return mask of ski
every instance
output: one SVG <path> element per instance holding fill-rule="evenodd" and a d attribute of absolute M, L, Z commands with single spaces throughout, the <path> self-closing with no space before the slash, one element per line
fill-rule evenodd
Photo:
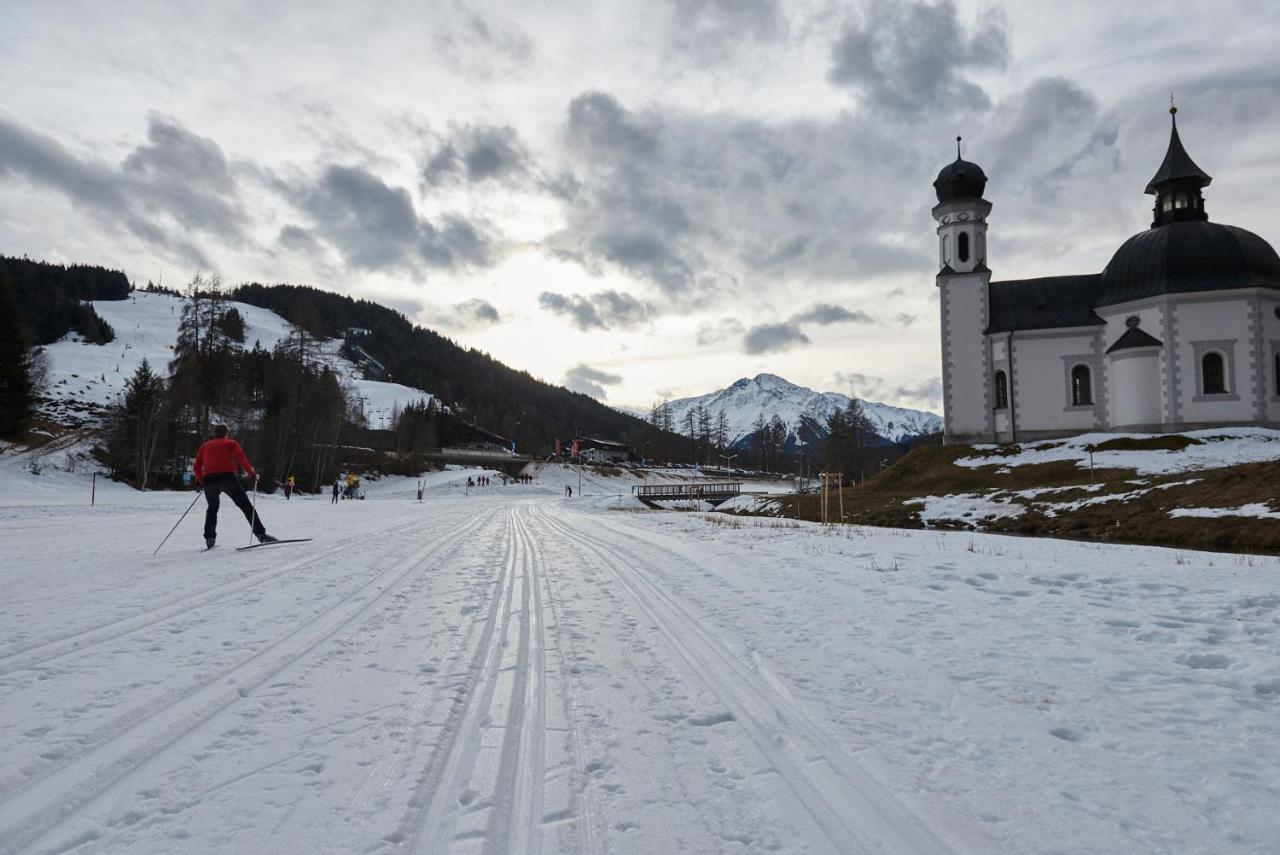
<path fill-rule="evenodd" d="M 280 544 L 284 544 L 308 542 L 314 538 L 298 538 L 296 539 L 284 539 L 263 543 L 256 543 L 245 546 L 237 547 L 237 551 L 242 551 L 266 546 L 270 546 Z"/>

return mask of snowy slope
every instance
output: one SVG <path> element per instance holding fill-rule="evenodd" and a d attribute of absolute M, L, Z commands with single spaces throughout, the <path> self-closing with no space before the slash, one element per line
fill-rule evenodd
<path fill-rule="evenodd" d="M 93 301 L 93 308 L 115 329 L 116 339 L 105 346 L 86 343 L 74 333 L 47 347 L 50 368 L 48 393 L 53 400 L 47 408 L 53 416 L 91 415 L 116 400 L 144 357 L 157 372 L 165 372 L 176 342 L 183 300 L 172 295 L 137 291 L 122 301 Z M 321 346 L 324 361 L 352 388 L 354 397 L 364 399 L 365 412 L 373 428 L 389 427 L 392 411 L 397 404 L 401 407 L 415 400 L 430 400 L 430 393 L 402 385 L 364 379 L 358 367 L 339 354 L 340 340 L 329 340 Z M 269 350 L 291 333 L 290 323 L 272 311 L 242 303 L 231 302 L 245 320 L 245 346 L 251 348 L 257 343 Z"/>
<path fill-rule="evenodd" d="M 670 402 L 677 430 L 682 431 L 686 415 L 700 405 L 714 416 L 723 410 L 729 422 L 730 444 L 736 444 L 753 433 L 756 420 L 762 412 L 768 420 L 776 413 L 787 424 L 791 432 L 789 447 L 797 440 L 797 430 L 807 419 L 810 431 L 816 431 L 817 437 L 799 435 L 801 444 L 825 437 L 825 423 L 831 415 L 849 406 L 849 396 L 830 392 L 821 393 L 792 383 L 773 374 L 763 373 L 753 378 L 742 378 L 727 388 L 696 397 L 680 399 Z M 878 434 L 888 440 L 897 441 L 913 436 L 937 432 L 942 429 L 941 417 L 932 413 L 863 400 L 864 411 Z"/>
<path fill-rule="evenodd" d="M 1280 613 L 1277 559 L 961 533 L 882 530 L 629 510 L 625 503 L 559 499 L 559 483 L 463 491 L 460 471 L 434 475 L 420 505 L 407 478 L 371 485 L 369 502 L 259 496 L 259 509 L 272 532 L 317 535 L 313 543 L 234 553 L 247 531 L 232 508 L 223 509 L 218 550 L 201 554 L 199 514 L 192 513 L 157 557 L 149 554 L 189 503 L 188 493 L 109 490 L 89 509 L 80 485 L 53 486 L 42 504 L 12 504 L 0 493 L 0 688 L 0 852 L 543 853 L 883 853 L 889 855 L 1132 853 L 1239 855 L 1273 852 L 1280 835 Z"/>

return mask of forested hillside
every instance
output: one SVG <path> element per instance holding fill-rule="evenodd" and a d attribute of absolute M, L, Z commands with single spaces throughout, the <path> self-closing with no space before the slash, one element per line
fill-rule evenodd
<path fill-rule="evenodd" d="M 22 321 L 30 339 L 38 345 L 51 344 L 73 330 L 89 341 L 100 344 L 112 341 L 114 330 L 84 301 L 99 300 L 121 300 L 128 296 L 130 285 L 123 272 L 89 265 L 65 265 L 0 256 L 0 270 L 7 274 Z"/>
<path fill-rule="evenodd" d="M 374 303 L 303 286 L 282 285 L 268 286 L 254 283 L 237 287 L 229 296 L 234 300 L 269 309 L 323 337 L 343 337 L 366 350 L 384 365 L 393 381 L 429 391 L 456 409 L 468 421 L 516 440 L 518 449 L 544 454 L 552 449 L 555 438 L 566 440 L 576 434 L 623 440 L 638 451 L 668 448 L 679 457 L 682 444 L 640 419 L 608 407 L 587 396 L 537 380 L 527 373 L 510 368 L 479 350 L 464 348 L 437 333 L 415 325 L 400 313 Z"/>

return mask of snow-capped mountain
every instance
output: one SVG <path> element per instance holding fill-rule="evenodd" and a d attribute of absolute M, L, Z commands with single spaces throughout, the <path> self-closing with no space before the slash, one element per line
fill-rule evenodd
<path fill-rule="evenodd" d="M 700 396 L 674 400 L 669 404 L 677 432 L 682 431 L 688 413 L 701 405 L 715 418 L 721 410 L 726 414 L 731 445 L 740 445 L 754 433 L 757 419 L 762 413 L 769 420 L 776 414 L 789 426 L 788 449 L 822 442 L 826 435 L 826 423 L 830 416 L 849 405 L 850 397 L 839 393 L 819 392 L 792 383 L 773 374 L 762 373 L 752 378 L 742 378 L 726 388 Z M 914 436 L 942 431 L 942 419 L 934 413 L 863 400 L 863 410 L 877 434 L 886 440 L 896 442 Z"/>

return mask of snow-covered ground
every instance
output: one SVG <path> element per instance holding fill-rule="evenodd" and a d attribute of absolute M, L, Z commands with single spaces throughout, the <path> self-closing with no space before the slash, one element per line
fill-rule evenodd
<path fill-rule="evenodd" d="M 1132 469 L 1141 474 L 1153 475 L 1185 472 L 1280 459 L 1280 430 L 1252 427 L 1225 427 L 1185 432 L 1179 435 L 1198 441 L 1182 450 L 1118 450 L 1094 451 L 1091 464 L 1098 468 L 1115 468 Z M 1091 462 L 1089 447 L 1118 439 L 1159 440 L 1168 436 L 1159 434 L 1086 433 L 1066 439 L 1031 442 L 1009 446 L 979 445 L 973 446 L 981 454 L 956 460 L 957 465 L 972 467 L 994 465 L 1009 467 L 1074 459 L 1080 468 L 1089 469 Z"/>
<path fill-rule="evenodd" d="M 415 478 L 371 482 L 368 502 L 259 497 L 267 528 L 281 536 L 314 535 L 314 542 L 235 553 L 247 530 L 242 518 L 224 502 L 218 550 L 199 552 L 199 505 L 158 557 L 150 553 L 191 500 L 191 494 L 135 492 L 110 484 L 92 509 L 77 473 L 34 476 L 12 459 L 0 499 L 0 811 L 0 852 L 543 853 L 805 852 L 948 853 L 1271 853 L 1280 831 L 1280 560 L 950 532 L 823 528 L 789 521 L 643 511 L 605 492 L 565 501 L 558 472 L 529 485 L 462 490 L 466 469 L 430 475 L 425 502 L 414 501 Z"/>
<path fill-rule="evenodd" d="M 184 300 L 168 294 L 134 291 L 126 301 L 93 301 L 94 310 L 115 329 L 116 339 L 105 345 L 87 344 L 74 333 L 47 347 L 49 359 L 49 395 L 56 399 L 73 400 L 77 403 L 104 406 L 114 402 L 145 357 L 156 372 L 164 373 L 172 357 Z M 364 379 L 358 367 L 338 353 L 342 342 L 332 339 L 321 344 L 322 359 L 352 388 L 356 398 L 361 399 L 365 414 L 373 428 L 389 427 L 394 407 L 431 399 L 430 393 L 397 384 Z M 292 328 L 282 317 L 265 309 L 234 301 L 232 304 L 245 320 L 245 347 L 252 348 L 256 342 L 268 350 L 289 336 Z"/>

